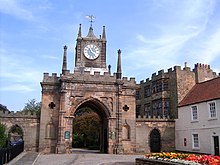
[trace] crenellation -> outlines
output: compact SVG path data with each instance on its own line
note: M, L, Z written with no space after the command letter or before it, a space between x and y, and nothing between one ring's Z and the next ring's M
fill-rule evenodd
M164 70L163 69L159 71L158 70L158 75L163 75L164 74Z
M109 72L104 72L104 76L111 76Z
M127 81L129 79L127 77L123 77L122 79L123 81Z
M144 84L144 80L142 80L141 79L140 84Z
M169 68L168 71L168 73L172 73L173 72L173 68Z
M84 71L83 75L84 74L86 76L90 76L90 74L91 76L90 71Z
M181 66L174 66L174 71L181 71L181 69L182 71Z
M138 119L137 117L138 121L142 121L140 120L144 121L148 120L146 121L153 121L151 120L156 121L160 121L169 120L173 120L174 122L174 119L171 119L170 116L154 116L156 115L150 116L145 115L141 116L143 115L138 115Z
M129 80L128 77L123 77L122 80L124 83L125 84L129 85L127 84L132 85L136 85L136 83L135 78L131 77L130 78Z
M184 67L183 70L187 71L191 71L191 68L189 67Z
M32 112L27 111L29 112L27 113L23 111L15 111L17 112L11 111L7 111L3 112L5 111L0 111L0 113L1 117L5 118L9 117L20 118L22 117L25 118L29 117L34 118L38 118L36 112L30 113Z
M153 73L151 77L151 79L154 79L156 77L156 73Z
M49 73L44 73L43 82L58 82L59 81L59 77L57 77L57 73L52 73L51 77L49 74Z
M197 63L196 65L195 63L195 68L201 68L208 69L212 69L209 67L211 66L207 64Z
M43 78L46 79L49 77L49 73L43 73L44 77L43 75Z
M194 65L196 66L195 67L194 70L193 70L196 76L196 82L198 83L206 81L216 77L217 76L215 72L213 72L210 66L210 65L198 63Z
M130 82L134 84L136 83L135 78L134 77L130 77Z
M101 75L102 76L100 71L94 71L94 75L95 77L99 77Z

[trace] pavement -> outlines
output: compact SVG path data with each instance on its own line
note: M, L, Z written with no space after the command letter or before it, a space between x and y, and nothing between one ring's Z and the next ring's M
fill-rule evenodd
M43 154L35 152L24 152L19 155L7 165L135 165L135 159L137 158L141 158L144 156L142 155L123 155L107 154L99 153L99 151L95 151L80 149L74 149L71 154Z

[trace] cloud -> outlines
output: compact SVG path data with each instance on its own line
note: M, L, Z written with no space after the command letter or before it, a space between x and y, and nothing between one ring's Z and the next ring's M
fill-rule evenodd
M188 59L190 62L192 57L185 57L184 52L189 49L193 49L190 51L200 52L200 49L196 45L197 40L201 40L203 42L210 19L210 15L213 13L214 3L211 1L184 1L180 3L179 1L160 1L160 3L156 5L153 11L152 15L157 12L161 13L153 19L160 19L161 21L160 14L162 13L164 14L161 22L156 21L152 20L153 24L149 23L151 28L136 35L135 46L137 47L129 46L128 48L125 59L124 58L125 63L129 63L134 67L127 66L128 72L140 73L141 72L152 71L152 70L156 71L159 69L168 67L169 68L174 65L182 63L186 61L180 61ZM203 53L206 54L211 51L207 47L212 48L212 55L205 58L211 59L217 56L220 48L218 48L219 38L220 38L218 33L214 34L208 42L204 44L206 48L203 47L202 50L207 50Z
M14 90L22 92L23 91L29 92L34 90L38 85L39 87L39 83L42 78L42 73L39 69L34 67L33 62L30 57L26 57L17 54L16 56L12 53L9 52L2 48L1 50L0 48L1 58L0 56L1 64L0 69L1 89L2 90L6 91L6 90L10 91ZM14 57L20 57L18 58L12 58Z
M24 93L29 92L35 91L37 89L34 87L29 86L31 85L17 84L12 84L14 85L2 86L0 89L0 91L11 91Z
M197 58L199 58L204 61L208 63L212 63L213 61L217 60L219 61L220 59L220 45L219 47L220 39L220 31L219 29L209 37L208 38L208 39L204 41L203 46L202 44L203 49L202 50ZM218 57L219 59L217 59Z
M21 4L19 4L17 0L0 0L0 11L3 13L11 15L21 19L28 20L34 20L34 18L33 13L29 10L28 10L21 6Z

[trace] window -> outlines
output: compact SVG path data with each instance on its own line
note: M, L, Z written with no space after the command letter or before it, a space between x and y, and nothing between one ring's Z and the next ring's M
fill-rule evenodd
M150 86L147 86L144 88L145 92L145 98L150 96L151 94Z
M159 117L157 116L163 116L163 114L162 107L163 109L162 105L163 107L162 100L155 100L157 101L153 101L152 104L153 116Z
M151 110L150 103L144 105L145 116L150 117L148 116L152 116Z
M140 91L138 89L136 92L136 99L139 100L140 98Z
M166 91L168 90L168 82L166 81L164 82L163 83L163 90Z
M156 93L156 83L154 81L152 84L152 93Z
M191 107L192 113L192 120L198 120L198 117L197 106L193 106Z
M165 117L169 116L169 101L164 101L164 116L167 116Z
M199 148L199 135L197 134L192 134L193 143L192 144L193 146L191 147L195 148Z
M141 116L141 111L140 113L141 109L141 107L142 106L138 105L136 107L136 117L137 119L140 114Z
M212 118L216 118L216 106L215 102L210 102L208 103L209 113L209 117Z
M156 92L161 92L162 90L162 83L161 82L157 82L156 85Z

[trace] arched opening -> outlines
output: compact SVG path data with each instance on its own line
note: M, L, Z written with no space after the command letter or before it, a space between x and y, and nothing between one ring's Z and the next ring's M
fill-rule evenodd
M72 147L75 148L84 148L92 150L98 150L103 153L107 153L108 151L108 120L109 114L105 112L107 111L108 112L105 106L97 100L90 100L81 104L76 110L73 115L74 117L73 121L72 140Z
M20 141L23 141L23 131L21 127L16 124L12 126L11 127L8 133L9 134L10 142L13 143L11 144L16 143Z
M159 130L155 128L155 129L152 130L150 134L150 151L153 152L160 152L161 146L161 139Z

